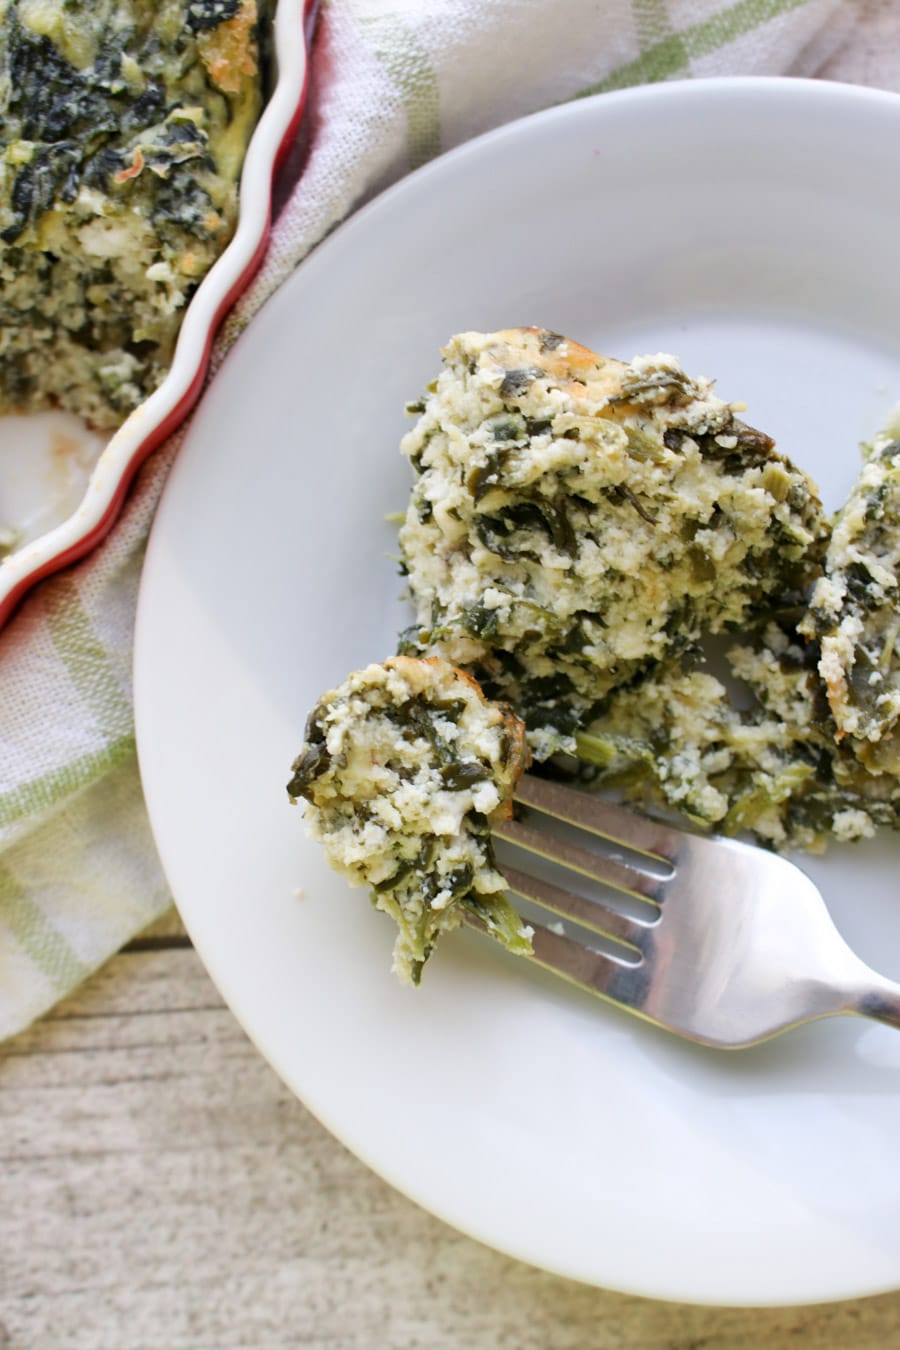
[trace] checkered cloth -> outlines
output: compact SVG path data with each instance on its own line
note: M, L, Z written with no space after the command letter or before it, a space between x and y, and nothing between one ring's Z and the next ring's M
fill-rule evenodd
M439 153L487 129L551 104L651 81L730 74L818 74L858 16L849 0L445 0L332 0L321 11L313 52L308 157L296 186L280 185L283 202L263 268L221 331L214 353L212 377L227 348L273 291L333 226L365 199ZM88 560L44 582L30 595L0 639L0 1036L13 1034L60 999L172 902L153 845L136 768L130 666L136 596L147 533L182 431L146 462L116 529Z

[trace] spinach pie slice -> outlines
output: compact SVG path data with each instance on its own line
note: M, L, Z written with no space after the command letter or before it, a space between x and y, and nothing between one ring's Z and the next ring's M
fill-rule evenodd
M295 761L288 792L292 799L305 798L308 831L323 844L330 864L355 886L368 886L374 906L390 915L400 928L394 950L394 971L405 981L418 985L423 967L441 933L459 926L466 909L482 920L488 932L516 954L530 953L530 932L506 898L507 882L493 863L490 821L510 815L512 792L529 759L522 723L506 709L487 701L475 681L443 660L396 656L356 672L321 698L308 719L304 746Z
M849 738L862 761L874 771L900 774L900 747L897 734L900 720L900 476L900 420L864 448L865 462L859 477L834 523L825 563L825 574L816 582L802 627L807 636L820 639L821 649L819 665L839 739Z
M628 363L598 355L570 340L540 329L514 329L490 334L467 332L454 337L444 350L444 370L412 410L419 418L401 445L417 474L399 541L417 621L400 642L408 653L435 653L472 671L491 697L503 698L525 720L536 758L573 745L572 734L607 693L658 662L690 648L701 635L741 627L756 610L799 604L825 548L826 529L815 488L807 476L775 451L772 439L737 419L738 406L716 397L708 380L690 378L670 355L642 356Z
M662 664L632 685L611 692L590 724L576 736L581 775L595 787L618 788L630 801L677 810L702 828L728 834L750 831L762 846L822 851L832 839L847 842L871 836L878 826L900 826L900 781L887 775L868 773L847 741L836 742L834 724L816 668L817 649L792 630L771 622L727 650L728 685L704 665L676 659Z

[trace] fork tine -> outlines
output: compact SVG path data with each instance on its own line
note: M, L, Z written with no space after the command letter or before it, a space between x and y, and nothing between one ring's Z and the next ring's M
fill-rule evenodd
M685 845L683 833L660 822L604 800L581 789L576 789L548 780L525 774L520 780L515 791L516 800L537 810L643 853L667 862L673 863Z
M633 1012L641 1012L647 979L639 963L598 951L564 935L559 935L539 925L532 925L533 954L531 960L537 965L591 993L605 997Z
M513 892L600 935L621 943L635 953L640 952L640 943L653 923L645 923L608 909L599 902L586 899L543 880L509 867L501 865L500 869Z
M638 987L646 982L640 970L641 960L629 960L626 956L601 952L563 934L558 934L538 923L530 924L533 952L527 960L592 993L599 994L632 1011L640 1011L638 998L632 1005L630 998L634 998L631 988L637 976ZM484 936L488 931L483 919L468 911L463 911L463 923Z
M519 821L509 820L494 825L491 830L494 836L634 897L660 904L667 878L651 875L614 859L604 857L590 849L560 839L543 830L535 829Z
M529 959L544 969L587 992L605 999L620 1008L659 1026L664 1024L645 1010L652 982L643 964L628 961L593 949L565 936L558 935L538 925L533 925L533 956Z

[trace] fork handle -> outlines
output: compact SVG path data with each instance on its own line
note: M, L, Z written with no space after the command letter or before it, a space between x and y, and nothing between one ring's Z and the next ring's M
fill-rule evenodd
M876 974L871 971L865 986L856 994L846 1011L875 1020L900 1029L900 985Z

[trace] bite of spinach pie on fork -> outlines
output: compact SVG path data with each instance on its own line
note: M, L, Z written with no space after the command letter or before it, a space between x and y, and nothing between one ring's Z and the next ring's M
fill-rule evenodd
M292 799L304 797L307 828L322 843L330 863L354 885L368 887L374 906L390 915L400 928L394 950L394 971L404 980L418 985L422 969L441 933L459 926L467 910L481 920L488 932L516 954L530 952L529 931L506 898L507 882L494 864L490 821L511 813L511 795L529 760L522 723L506 708L487 702L474 680L442 660L396 656L358 671L320 699L307 721L305 744L295 761L288 792Z

